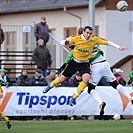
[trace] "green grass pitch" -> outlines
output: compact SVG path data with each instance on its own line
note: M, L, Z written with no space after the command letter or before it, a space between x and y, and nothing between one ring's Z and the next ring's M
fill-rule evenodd
M133 125L131 122L131 120L120 120L116 121L112 120L91 120L93 121L85 120L73 120L75 121L69 120L65 121L61 120L48 121L43 120L45 121L12 121L12 128L8 130L4 122L2 121L0 121L0 133L133 133Z

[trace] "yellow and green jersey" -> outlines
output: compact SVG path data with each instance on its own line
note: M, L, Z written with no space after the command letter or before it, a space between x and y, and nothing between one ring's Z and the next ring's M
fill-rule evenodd
M65 63L68 64L73 57L73 51L75 50L71 50L65 60Z
M72 36L70 39L70 43L72 43L75 47L73 53L73 57L79 60L89 60L91 56L94 46L97 45L101 44L102 45L107 45L108 41L109 40L103 39L94 35L92 35L92 36L89 40L85 40L81 37L84 35L80 34L82 35Z

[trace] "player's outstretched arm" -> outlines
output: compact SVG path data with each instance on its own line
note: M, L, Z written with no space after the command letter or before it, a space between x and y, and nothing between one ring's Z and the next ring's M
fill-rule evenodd
M128 48L124 46L120 46L110 41L108 41L107 45L118 49L118 50L123 51L128 50Z
M63 45L67 45L70 44L68 40L62 40L60 43Z
M123 51L128 50L128 48L124 46L122 46L118 49L121 51Z

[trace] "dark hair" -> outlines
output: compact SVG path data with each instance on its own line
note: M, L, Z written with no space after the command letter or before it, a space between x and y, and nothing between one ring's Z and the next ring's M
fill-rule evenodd
M76 73L77 76L80 76L80 73Z
M41 73L42 73L42 70L41 69L37 69L36 72Z
M91 31L93 31L93 28L89 26L86 26L84 29L85 32L87 28L88 29Z
M21 75L25 69L28 73L28 69L27 68L23 68L21 71Z
M78 33L79 35L83 33L84 29L85 28L81 27L78 29Z

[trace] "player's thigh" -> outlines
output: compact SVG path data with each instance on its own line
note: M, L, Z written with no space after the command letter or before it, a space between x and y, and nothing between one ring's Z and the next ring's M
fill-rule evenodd
M61 83L69 78L67 77L66 77L63 75L62 74L59 78L59 82Z
M104 72L104 78L105 78L107 82L113 82L116 78L112 72L110 68L110 65L109 64L105 67Z
M89 83L94 84L92 85L97 85L101 78L102 78L102 73L101 68L98 64L94 64L96 65L94 66L95 65L91 66L91 73Z
M66 77L70 77L74 74L76 73L78 68L77 67L77 63L73 61L71 61L67 66L63 72L62 75L64 75Z

